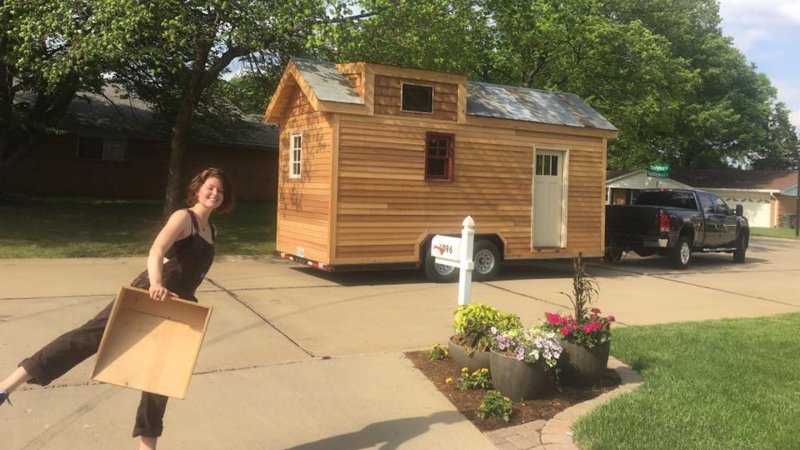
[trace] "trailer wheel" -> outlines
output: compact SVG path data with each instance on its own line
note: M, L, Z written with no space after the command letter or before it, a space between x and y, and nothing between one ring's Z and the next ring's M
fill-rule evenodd
M670 256L674 267L681 270L685 270L688 267L692 257L692 249L688 237L682 235L678 240L676 247L673 250Z
M458 275L458 270L454 267L435 263L435 257L428 252L428 254L425 258L424 266L425 274L429 280L438 283L443 283L455 281Z
M746 252L749 242L749 237L745 232L741 232L737 240L736 248L733 254L733 261L736 263L744 263L746 258Z
M487 240L478 240L475 244L473 255L474 267L473 275L476 280L480 281L492 279L498 272L500 268L501 258L501 253L495 244Z

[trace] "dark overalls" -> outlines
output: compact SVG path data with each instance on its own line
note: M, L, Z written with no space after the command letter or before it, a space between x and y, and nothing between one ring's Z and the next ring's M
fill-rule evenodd
M32 356L19 364L32 376L30 383L45 386L87 358L97 352L113 305L113 301L92 319L82 326L64 334L45 346ZM191 210L187 210L192 220L192 232L188 237L174 243L165 256L170 260L163 265L162 275L163 285L183 299L197 301L194 294L211 265L214 257L214 245L205 240L199 233L197 218ZM132 436L159 437L163 430L163 417L168 397L143 391ZM148 290L150 286L148 274L146 269L132 282L130 286Z

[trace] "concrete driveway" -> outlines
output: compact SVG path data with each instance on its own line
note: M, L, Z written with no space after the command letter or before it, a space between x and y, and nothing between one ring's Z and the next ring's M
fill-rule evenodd
M444 343L450 334L457 285L430 284L418 271L331 274L273 259L220 258L197 296L215 308L187 399L170 401L161 449L353 449L357 448L408 449L490 449L494 447L401 355L404 350L429 348L434 343ZM600 284L599 308L616 316L620 326L733 317L752 317L800 311L800 242L753 237L746 264L732 264L730 255L697 255L689 271L672 271L664 259L630 257L613 266L590 260L588 271ZM144 266L144 258L0 261L0 368L5 372L59 334L86 321L112 299L121 284L129 282ZM92 357L47 388L28 386L13 395L14 407L0 406L0 445L3 449L136 448L129 438L138 392L88 381L94 361ZM473 301L482 301L519 314L527 324L539 322L545 311L567 310L572 271L568 260L508 265L496 281L473 284Z

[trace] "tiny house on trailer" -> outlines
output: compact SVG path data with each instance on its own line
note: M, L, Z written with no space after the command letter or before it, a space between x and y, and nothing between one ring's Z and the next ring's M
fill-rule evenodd
M280 125L276 254L328 271L405 264L424 267L427 275L437 282L455 278L457 270L434 263L429 247L434 234L459 236L462 220L471 215L475 222L475 279L491 278L504 260L603 256L606 156L607 140L618 136L616 128L576 95L469 81L463 75L361 62L344 64L294 59L288 65L266 110L266 121Z

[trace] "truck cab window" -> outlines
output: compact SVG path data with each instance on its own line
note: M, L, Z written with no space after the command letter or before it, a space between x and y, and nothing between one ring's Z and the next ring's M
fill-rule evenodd
M698 195L704 214L715 214L713 198L709 194L705 193L698 193Z
M726 203L722 199L718 197L714 197L714 209L716 214L725 215L729 215L730 213L730 209Z

